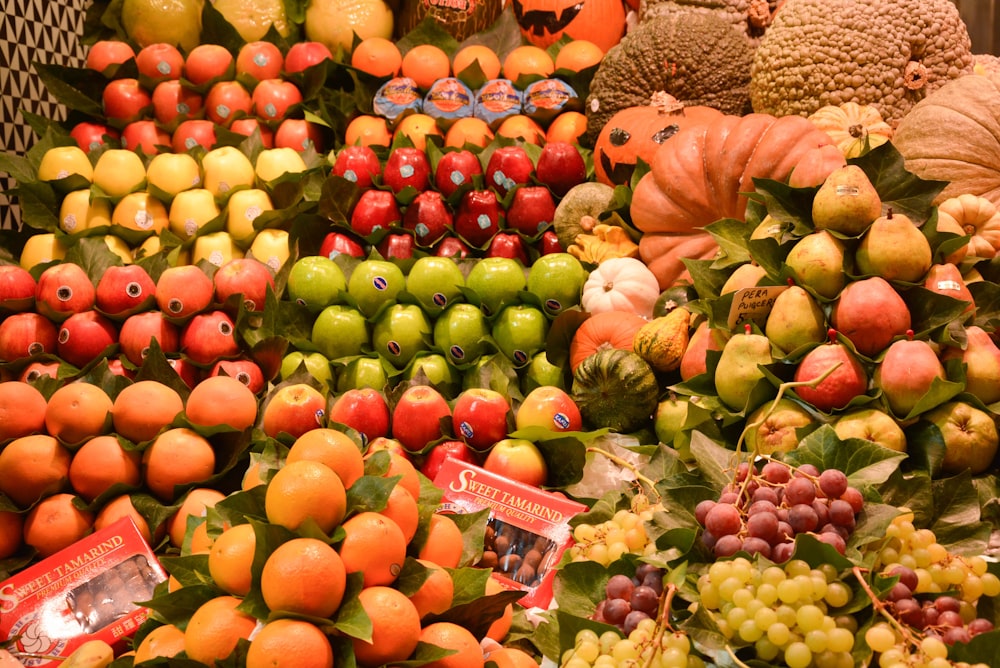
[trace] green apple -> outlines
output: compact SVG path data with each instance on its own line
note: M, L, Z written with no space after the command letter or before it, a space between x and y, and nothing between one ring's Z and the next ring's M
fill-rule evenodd
M563 252L546 254L538 258L531 266L527 280L527 289L541 300L545 314L556 315L566 309L580 304L581 290L589 274L578 259L571 254Z
M380 314L374 325L371 339L374 350L392 363L395 368L402 370L419 351L429 350L432 333L432 323L426 313L416 304L392 304Z
M379 357L357 357L346 364L337 376L337 392L342 393L352 389L372 388L381 391L385 388L389 381L389 375L386 370L383 359Z
M534 306L523 304L512 304L503 308L493 324L492 335L503 354L513 362L514 366L519 368L527 365L535 354L544 348L549 326L549 320L543 311Z
M425 384L429 384L437 388L448 398L453 397L461 386L462 378L460 373L448 360L445 356L438 353L428 352L422 352L416 354L407 368L403 376L408 381L413 380ZM417 379L422 374L423 380Z
M541 351L533 355L528 365L522 368L520 374L522 394L527 395L531 390L541 386L553 386L565 390L567 388L564 368L550 362L545 352Z
M438 317L433 326L433 345L438 348L452 364L462 367L476 362L488 348L487 338L490 334L490 327L481 309L473 304L459 303L452 305Z
M325 256L316 255L303 257L295 261L288 273L287 284L289 299L305 306L312 312L317 312L341 300L341 292L348 288L344 272L336 262Z
M449 306L462 298L462 288L465 284L465 276L454 260L449 257L426 256L418 259L412 265L406 278L406 292L413 296L429 315L436 316Z
M306 373L321 383L326 393L332 388L334 383L333 374L329 360L322 354L318 352L310 352L294 351L285 355L282 360L279 371L281 380L288 380L303 364Z
M325 357L331 360L361 354L370 341L370 337L367 320L361 312L350 306L334 304L326 307L318 315L313 324L311 339L313 343Z
M399 266L390 261L373 259L367 259L357 264L352 271L348 280L347 287L348 294L353 298L361 312L367 317L373 317L385 303L395 302L397 294L405 288L406 278Z
M526 289L527 281L524 267L515 259L504 257L487 257L479 260L471 269L466 279L466 286L480 297L482 310L488 315L497 314L504 305L519 302L519 293Z

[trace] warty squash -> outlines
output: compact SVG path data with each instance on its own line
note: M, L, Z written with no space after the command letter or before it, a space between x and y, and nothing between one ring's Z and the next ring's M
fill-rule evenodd
M690 312L686 308L680 307L663 316L652 320L642 326L635 334L633 341L633 351L645 360L657 371L671 371L678 368L689 341Z

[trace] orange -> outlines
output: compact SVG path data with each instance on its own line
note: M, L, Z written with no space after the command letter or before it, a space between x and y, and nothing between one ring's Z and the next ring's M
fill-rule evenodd
M396 484L391 491L385 508L377 512L395 521L402 531L407 545L411 541L417 530L419 523L419 508L416 500L406 487Z
M265 511L269 522L281 525L293 531L297 530L308 520L312 519L323 532L329 533L340 524L346 512L346 491L338 475L325 464L306 460L288 463L276 472L267 487L265 494Z
M438 79L449 77L451 70L450 60L447 53L439 47L429 44L421 44L411 48L403 55L400 70L402 76L411 78L416 82L417 86L426 91Z
M511 138L520 138L527 142L538 145L543 144L545 137L545 132L539 124L528 116L521 114L515 114L504 119L496 131L496 135Z
M0 492L4 493L20 506L26 507L36 502L44 495L63 490L67 483L72 456L68 450L53 437L43 434L35 434L16 439L8 443L0 452Z
M587 127L587 119L585 114L574 111L565 111L561 113L550 123L546 132L546 142L550 142L561 141L573 144L578 143L581 136L585 134Z
M402 531L394 521L380 513L369 511L363 511L349 518L341 525L346 534L339 548L339 552L348 573L363 572L365 587L390 584L396 580L401 570L406 557L407 543Z
M172 624L165 624L150 631L141 641L135 650L134 663L139 663L159 657L173 657L185 650L185 632Z
M169 386L153 380L142 380L134 383L121 390L114 400L112 408L112 419L115 432L136 443L144 442L152 439L164 428L171 424L176 416L184 410L184 403L178 392Z
M236 597L224 595L206 601L192 614L185 630L184 649L190 659L209 665L215 665L216 660L220 660L230 655L236 647L239 639L247 639L256 626L256 618L237 609L242 601Z
M390 464L385 474L385 477L391 477L402 476L397 484L406 488L415 499L419 499L420 493L420 479L418 471L407 457L395 451L390 451Z
M359 115L349 122L345 131L345 145L381 146L390 147L392 140L392 135L388 128L386 119L370 115Z
M141 452L123 449L117 437L110 435L95 436L87 441L74 453L69 469L69 481L73 490L90 503L117 482L136 487L141 481L140 463Z
M496 664L498 668L537 668L539 664L533 657L522 650L516 648L502 647L490 653L486 658Z
M191 537L186 550L182 549L183 555L208 554L213 546L214 542L212 537L208 532L208 525L207 520L203 520L192 529Z
M223 531L214 541L208 553L208 566L211 577L220 588L227 593L243 597L249 592L251 585L251 572L256 544L255 533L252 525L248 523L234 525Z
M278 546L267 558L262 569L260 585L262 597L269 608L274 611L282 611L318 617L331 617L338 609L343 599L347 570L339 553L326 542L313 538L302 537L292 539Z
M442 614L451 607L454 595L454 581L450 573L442 567L428 560L418 559L416 560L428 569L426 578L417 590L408 596L422 618L430 614Z
M288 452L287 459L289 463L301 460L316 461L327 465L340 477L345 489L350 487L356 480L364 475L364 462L361 448L345 433L329 428L316 428L301 435L295 440Z
M404 117L397 125L393 135L402 135L408 137L415 147L420 150L426 150L427 135L444 136L434 118L426 114L420 113L413 113Z
M454 653L428 663L424 664L424 668L482 668L485 664L483 653L478 640L469 630L457 624L450 622L435 622L423 627L419 636L419 641L447 649L456 650Z
M352 643L356 659L360 666L367 668L404 660L410 657L416 648L421 630L419 614L411 601L397 589L385 586L373 586L362 589L358 596L358 601L372 622L372 636L370 640L353 638Z
M127 494L122 494L105 503L98 512L95 518L94 527L95 531L110 525L121 518L126 516L132 519L140 533L147 542L153 542L153 537L147 520L141 515L132 502L131 497Z
M0 382L0 442L44 431L45 426L46 400L39 390L25 382L15 381Z
M368 37L360 42L351 55L351 65L355 68L377 77L388 78L395 76L399 73L402 61L402 56L397 46L391 40L381 37Z
M577 72L599 64L604 56L604 52L595 44L589 40L575 39L565 44L558 52L554 62L556 71L562 69Z
M49 434L70 445L78 444L90 438L107 432L111 424L110 414L113 404L112 400L101 387L77 380L59 388L48 399L44 423Z
M513 604L508 604L504 610L502 616L494 620L490 625L485 636L498 642L502 642L508 634L512 625L513 615ZM485 592L486 596L497 594L506 591L502 584L495 578L491 577L486 581Z
M333 651L329 640L320 628L310 622L293 619L276 619L265 624L252 639L246 657L246 668L333 668L334 663Z
M25 517L23 530L24 542L37 550L41 558L47 557L83 538L92 530L94 518L93 514L88 511L80 509L74 502L78 497L67 493L59 493L45 498L33 507Z
M455 76L459 75L474 62L478 63L486 79L493 79L498 78L501 70L501 61L495 52L490 48L480 45L469 45L458 50L454 55L452 65L452 70Z
M10 557L18 551L23 543L23 515L17 512L8 510L0 510L0 560Z
M509 52L503 61L502 72L504 77L516 83L520 77L534 75L542 77L548 77L554 72L555 66L552 57L542 48L532 45L522 45Z
M178 508L168 521L167 529L171 545L178 548L182 547L187 529L188 517L204 517L207 508L214 506L217 502L225 498L224 494L217 490L209 488L196 488L189 491Z
M445 515L435 513L431 516L425 543L420 549L418 554L419 558L428 560L447 568L456 568L462 560L463 544L463 537L460 529L451 518Z
M446 133L444 142L446 146L464 147L466 143L481 147L486 147L494 137L494 133L486 122L479 118L467 117L458 120L453 123Z
M219 375L209 377L195 385L188 397L186 405L186 417L191 423L200 427L214 427L227 426L241 431L253 425L257 418L257 399L252 390L234 377Z
M181 427L166 430L156 437L143 452L144 477L146 485L153 494L162 501L171 502L176 498L175 487L203 482L211 478L214 473L216 461L214 449L207 439L191 429Z

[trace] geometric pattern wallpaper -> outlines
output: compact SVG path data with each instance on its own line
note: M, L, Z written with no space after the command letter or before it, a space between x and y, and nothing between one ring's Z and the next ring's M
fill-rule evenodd
M37 141L33 131L21 118L20 109L58 120L64 120L66 111L47 92L34 72L32 63L36 61L49 64L79 67L83 65L86 51L80 42L88 0L2 0L4 13L0 20L0 152L23 154ZM19 215L16 207L3 192L15 184L6 174L0 173L0 229L19 228Z

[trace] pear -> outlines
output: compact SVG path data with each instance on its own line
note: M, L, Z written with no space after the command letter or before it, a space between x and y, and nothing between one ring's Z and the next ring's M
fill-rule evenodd
M703 320L697 325L689 338L688 344L682 357L679 368L681 379L686 381L707 371L706 355L709 350L716 351L721 351L729 337L729 333L724 330L710 327L707 320Z
M895 341L888 348L874 375L874 383L882 392L884 398L893 414L902 418L909 416L919 401L930 389L935 379L946 380L945 370L935 350L926 341L908 338Z
M1000 400L1000 350L989 334L980 327L975 325L965 328L966 342L964 349L956 347L948 347L941 354L941 360L961 359L966 367L966 391L988 405Z
M788 180L788 185L794 188L819 187L829 176L833 171L846 165L846 159L842 151L834 144L824 144L826 145L811 148L804 152L799 160L793 168Z
M911 325L911 317L906 304L902 298L885 279L877 276L849 283L840 294L831 312L831 324L853 344L858 352L872 359L890 344L893 338L906 334Z
M968 303L963 313L970 314L975 312L975 304L973 296L967 285L967 280L956 265L949 263L939 263L931 266L924 278L924 287L933 292L951 297Z
M912 283L922 280L932 264L932 251L929 241L909 217L893 212L891 207L886 214L875 219L866 231L855 253L855 265L861 274L881 276L887 280L898 280Z
M751 233L750 240L760 240L768 238L772 238L780 243L784 230L785 226L782 222L767 214L755 228Z
M812 220L815 228L833 230L848 236L859 236L877 218L881 215L881 199L865 172L858 165L849 164L832 171L816 192L812 205Z
M748 451L763 455L770 455L776 452L787 452L796 448L799 442L798 430L813 424L818 419L808 409L792 399L780 398L772 407L772 402L768 402L755 409L747 419L746 443Z
M830 330L829 335L830 341L826 344L818 346L809 351L800 361L794 376L795 382L805 382L814 380L833 369L825 378L814 386L805 385L794 389L800 398L820 411L828 413L834 410L844 408L854 398L865 394L868 387L868 375L858 358L844 345L836 341L836 330Z
M945 445L945 453L942 463L942 471L947 474L956 474L968 469L972 475L982 473L991 467L1000 443L995 422L991 415L965 402L951 401L924 413L921 417L939 428Z
M801 238L791 249L785 259L785 263L793 272L799 284L810 288L823 297L829 299L836 297L844 287L847 279L844 269L845 254L844 243L825 230L811 233Z
M716 368L715 383L717 394L720 400L733 411L740 411L746 408L756 408L748 405L751 393L759 381L764 378L764 373L758 366L773 363L770 340L765 335L751 333L750 325L746 325L744 333L734 335L726 342Z
M765 334L775 346L786 354L802 346L811 343L821 342L826 338L827 329L824 312L812 295L801 287L794 285L786 289L775 298L765 326Z
M723 285L719 294L725 294L743 289L757 286L758 282L766 276L766 271L759 265L751 263L745 263L736 268Z
M907 452L907 444L905 432L896 420L886 412L876 408L863 408L847 412L840 416L833 425L835 432L840 439L857 438L869 441L898 452Z

